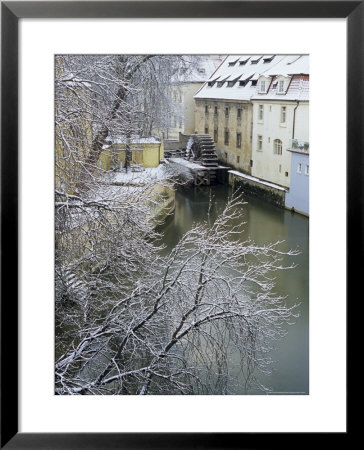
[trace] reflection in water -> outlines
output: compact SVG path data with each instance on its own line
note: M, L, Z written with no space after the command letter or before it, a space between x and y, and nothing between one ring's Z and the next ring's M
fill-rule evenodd
M261 245L279 241L284 241L280 247L282 251L297 249L300 253L294 260L297 267L292 270L276 272L276 284L275 291L279 294L287 297L287 305L299 304L300 316L294 325L288 328L288 333L285 338L277 342L271 357L276 361L272 374L268 377L260 376L261 382L272 389L272 393L281 394L308 394L309 385L308 368L308 325L309 303L309 282L308 278L309 264L309 221L306 217L281 209L255 198L245 197L246 203L243 212L244 219L246 223L242 239L250 239ZM231 190L228 186L218 185L211 188L191 188L187 190L182 190L176 193L176 207L174 217L163 227L164 243L167 247L166 252L173 248L184 233L196 223L207 220L209 213L212 221L223 210ZM250 390L248 394L262 394L260 390ZM209 212L209 201L211 193L214 198ZM243 384L238 394L245 393ZM283 264L290 265L292 261L287 259Z

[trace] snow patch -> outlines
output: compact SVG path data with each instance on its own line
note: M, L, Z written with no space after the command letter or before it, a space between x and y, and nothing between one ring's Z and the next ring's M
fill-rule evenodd
M275 189L283 191L287 191L287 189L273 183L268 182L252 176L250 176L234 170L233 170L228 171L228 172L240 177L240 178L244 178L258 183L264 185L271 187Z

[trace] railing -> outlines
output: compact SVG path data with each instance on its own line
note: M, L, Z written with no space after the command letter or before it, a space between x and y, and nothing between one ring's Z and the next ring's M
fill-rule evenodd
M309 153L309 142L307 141L296 139L290 139L289 148L289 150L291 150L300 152L305 153Z

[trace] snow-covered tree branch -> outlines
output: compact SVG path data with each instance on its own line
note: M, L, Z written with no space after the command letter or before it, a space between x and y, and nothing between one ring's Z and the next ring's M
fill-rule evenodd
M236 370L243 372L246 388L258 382L257 374L270 372L270 351L275 341L285 334L287 326L296 316L295 308L287 307L283 297L274 293L274 272L289 269L281 264L282 253L280 243L259 246L241 239L243 201L240 195L233 196L222 213L214 222L209 216L204 224L197 225L185 234L171 252L165 254L160 234L156 231L153 200L156 186L167 185L175 175L163 167L164 175L156 179L144 178L142 182L115 183L98 165L98 160L108 137L115 135L129 136L134 133L150 133L153 127L164 126L172 107L168 102L171 76L180 69L181 59L175 56L109 56L68 55L56 57L56 102L55 107L56 163L55 217L56 239L55 282L56 290L56 393L60 395L101 394L230 394L235 392Z

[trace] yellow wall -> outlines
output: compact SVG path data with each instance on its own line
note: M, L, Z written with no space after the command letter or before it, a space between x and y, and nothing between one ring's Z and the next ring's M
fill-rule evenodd
M156 144L131 144L131 163L136 163L144 167L156 167L160 164L160 160L164 159L164 147L163 142ZM125 144L115 144L102 152L99 158L98 166L104 170L109 170L115 167L119 167L121 162L124 168L125 162Z

